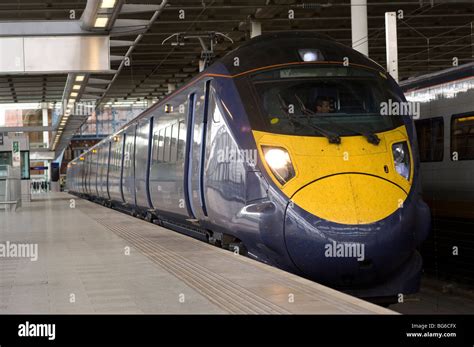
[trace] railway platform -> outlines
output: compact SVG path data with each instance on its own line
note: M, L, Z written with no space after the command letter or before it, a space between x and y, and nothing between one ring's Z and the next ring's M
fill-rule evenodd
M0 256L0 314L30 313L59 314L82 313L211 314L394 314L394 312L245 257L218 248L178 233L64 193L48 193L34 199L15 212L0 211Z

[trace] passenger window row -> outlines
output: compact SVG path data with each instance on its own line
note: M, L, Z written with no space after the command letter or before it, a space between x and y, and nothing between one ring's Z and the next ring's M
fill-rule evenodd
M186 129L184 120L180 120L180 121L159 130L154 133L153 138L153 164L160 163L174 163L184 161L185 155Z

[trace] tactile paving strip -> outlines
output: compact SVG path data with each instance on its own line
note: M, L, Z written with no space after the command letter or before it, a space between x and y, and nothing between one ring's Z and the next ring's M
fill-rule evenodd
M209 272L206 268L191 262L185 258L161 246L152 240L143 237L128 226L123 223L110 218L96 217L88 214L99 223L116 234L129 242L151 260L199 292L209 300L221 308L230 313L245 314L289 314L290 312L256 295L250 291L223 277Z

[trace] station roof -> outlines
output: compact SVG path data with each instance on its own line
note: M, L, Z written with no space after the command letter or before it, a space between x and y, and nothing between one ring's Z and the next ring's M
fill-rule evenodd
M164 40L174 33L200 34L218 31L226 35L234 42L220 39L215 48L216 59L250 38L250 21L255 20L261 22L263 32L271 32L292 30L321 32L346 45L351 46L351 13L350 0L328 0L316 3L293 0L170 0L160 15L145 32L131 54L131 64L119 70L121 60L112 60L112 70L118 70L114 80L98 98L100 102L127 100L142 100L146 98L162 98L168 91L168 83L181 84L197 74L202 48L198 40L186 40L184 45L171 46L172 39L162 45ZM457 57L460 65L472 61L472 51L474 6L471 1L407 0L394 1L368 0L368 25L369 57L385 67L385 37L384 12L403 10L403 18L398 21L399 73L401 80L452 67L453 57ZM51 75L0 75L0 103L25 102L61 102L67 73ZM73 10L79 19L87 4L87 0L5 0L0 3L0 21L67 20ZM119 19L135 19L150 20L150 12L121 14ZM118 57L126 55L129 46L113 46L110 54ZM130 35L123 33L113 39L133 42L138 34L134 32ZM135 0L123 2L129 4L160 4L161 0ZM91 77L99 79L110 80L115 76L110 74L98 74ZM294 10L295 19L288 19L288 10ZM179 18L180 10L184 10L184 19Z

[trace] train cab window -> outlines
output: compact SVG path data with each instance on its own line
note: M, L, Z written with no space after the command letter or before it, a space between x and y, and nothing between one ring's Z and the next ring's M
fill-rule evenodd
M454 160L455 156L455 153L457 153L457 160L474 160L474 113L471 112L467 114L453 115L451 121L451 153L453 154L450 159Z
M415 121L417 135L419 147L420 159L421 162L435 162L443 160L444 142L444 122L442 117L435 118L425 119Z
M316 128L325 131L330 131L342 136L357 135L361 133L388 131L404 124L402 117L394 115L388 116L381 114L381 104L390 101L403 101L402 96L390 82L376 71L350 67L327 67L296 67L273 70L254 75L253 79L256 95L259 100L267 131L290 135L323 136Z

